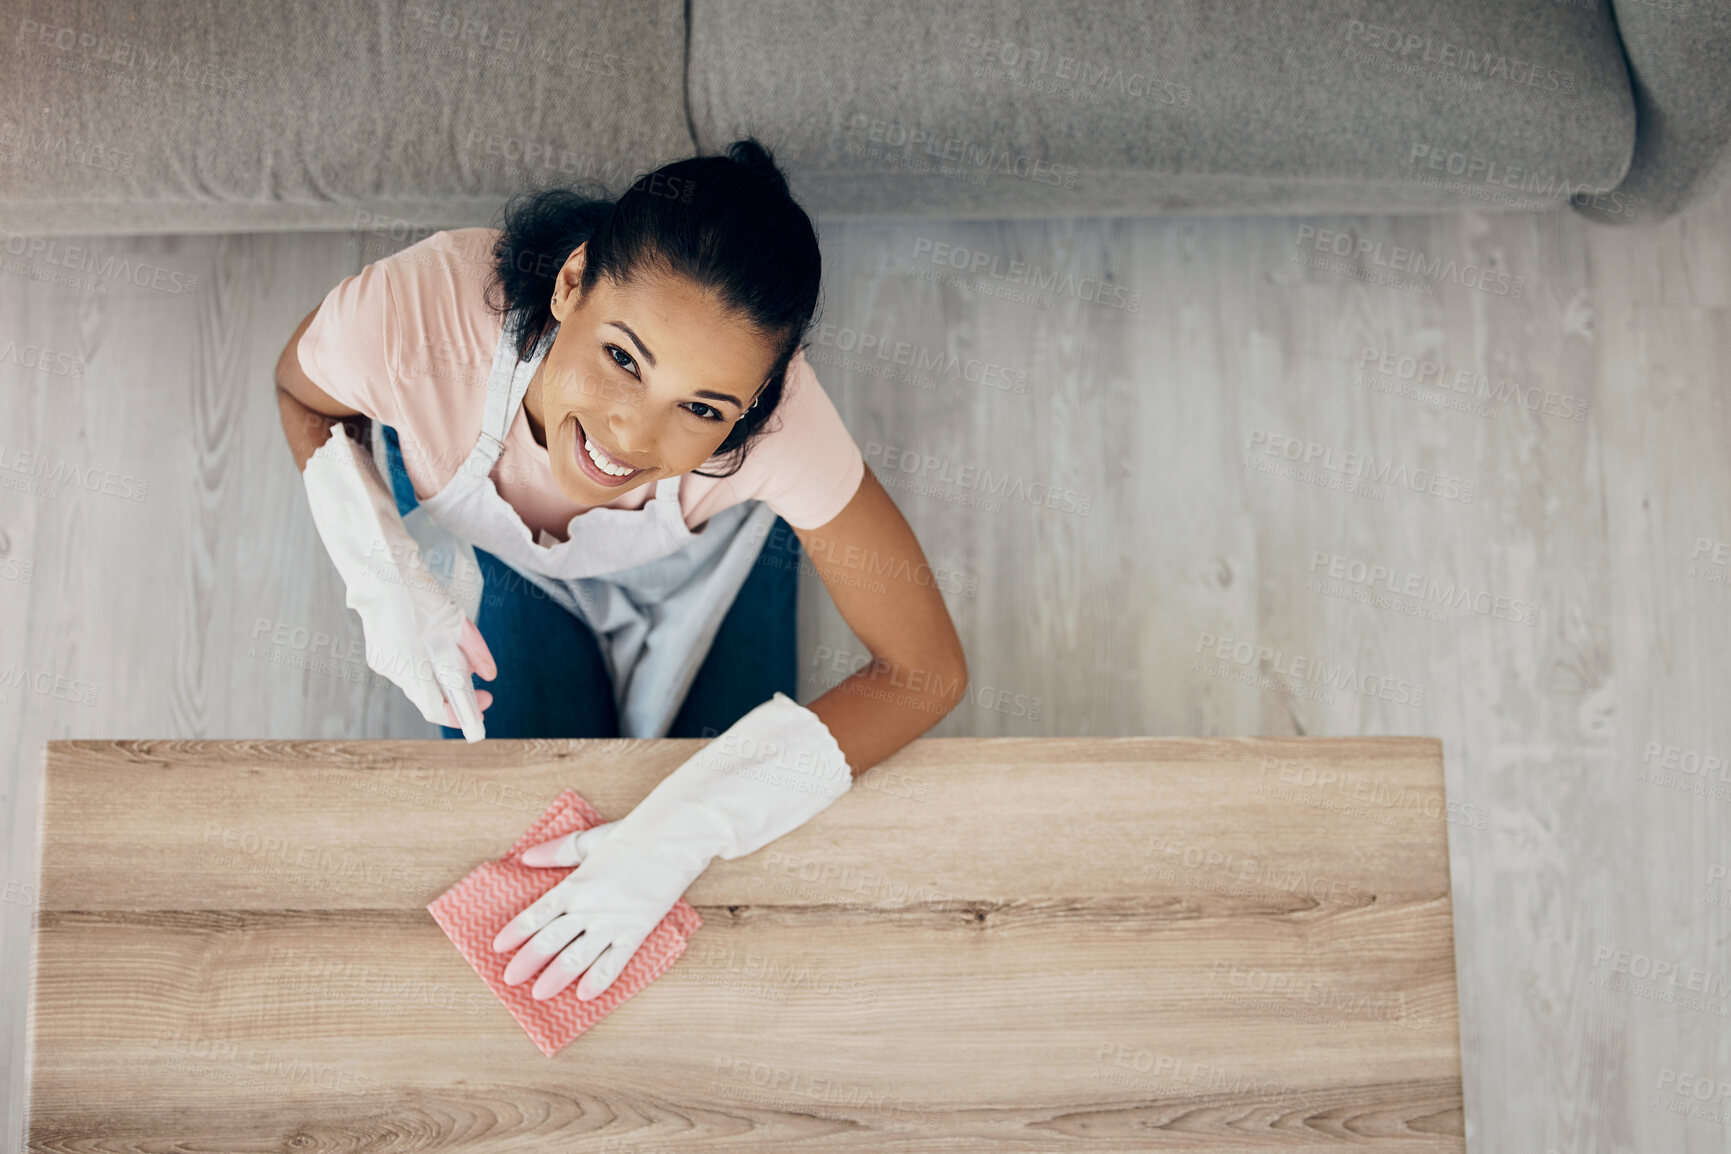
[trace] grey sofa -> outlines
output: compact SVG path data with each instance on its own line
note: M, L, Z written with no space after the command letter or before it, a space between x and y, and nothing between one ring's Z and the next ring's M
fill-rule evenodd
M415 230L489 223L506 195L525 186L594 179L612 189L664 162L753 133L772 148L813 215L978 218L1214 213L1427 212L1474 207L1522 210L1564 203L1609 224L1664 219L1724 179L1731 132L1731 0L1190 0L821 4L808 0L569 0L369 0L326 4L277 0L10 0L0 84L0 227L10 248L24 235L314 230Z

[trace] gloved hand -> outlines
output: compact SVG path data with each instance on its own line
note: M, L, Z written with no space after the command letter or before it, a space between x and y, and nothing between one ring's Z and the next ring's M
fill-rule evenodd
M609 987L655 927L714 858L736 859L795 829L848 792L853 774L831 733L817 715L779 692L752 710L664 779L625 818L528 848L520 857L525 865L582 865L501 929L492 946L496 952L518 951L505 969L505 982L512 986L541 971L531 993L537 999L551 998L584 973L576 994L583 1001L597 997Z
M307 461L302 474L313 518L321 539L346 585L346 604L362 616L368 666L401 687L426 720L461 728L468 742L484 739L482 712L492 695L475 691L470 676L474 669L491 681L497 668L477 629L438 581L421 565L417 543L404 526L394 498L368 456L363 454L340 422L327 440Z

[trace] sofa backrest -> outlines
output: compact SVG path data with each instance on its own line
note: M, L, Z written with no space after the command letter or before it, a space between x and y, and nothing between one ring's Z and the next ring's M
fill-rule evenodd
M526 0L380 0L352 3L281 0L102 0L76 5L20 0L0 28L0 227L12 233L130 233L382 229L399 234L456 224L488 224L508 193L527 185L595 178L618 190L635 175L693 152L682 99L686 30L683 0L578 0L553 6Z

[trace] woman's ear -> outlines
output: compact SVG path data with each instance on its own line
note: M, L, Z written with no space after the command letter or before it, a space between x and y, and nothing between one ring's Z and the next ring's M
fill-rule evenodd
M561 308L569 312L580 290L582 274L585 266L587 241L585 239L567 258L556 277L552 306L552 310L556 321L562 322L566 317L560 315Z

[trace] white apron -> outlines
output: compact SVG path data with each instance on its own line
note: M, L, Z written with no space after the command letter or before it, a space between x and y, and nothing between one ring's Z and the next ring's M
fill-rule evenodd
M518 361L508 333L500 338L491 369L482 431L467 459L443 489L417 506L405 520L427 560L473 620L480 602L482 578L469 545L484 549L544 590L552 600L583 620L597 636L611 675L621 737L658 738L665 736L726 613L748 575L777 516L765 502L750 499L720 511L694 533L686 526L679 502L679 476L663 478L642 510L593 507L572 517L563 543L543 531L537 540L495 486L491 474L534 373L552 342L550 333L527 361Z

